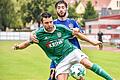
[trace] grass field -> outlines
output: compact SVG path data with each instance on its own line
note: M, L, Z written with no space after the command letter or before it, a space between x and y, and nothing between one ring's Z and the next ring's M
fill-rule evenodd
M49 75L49 65L50 61L46 56L42 50L36 45L34 44L23 50L19 50L15 51L11 48L14 44L19 43L21 42L17 41L0 41L0 80L47 80ZM89 56L90 60L94 62L99 64L100 65L113 76L116 80L120 80L120 52L116 53L104 51L101 51L93 49L83 49L84 52ZM87 70L87 72L86 77L85 75L86 80L102 80L104 79L100 77L95 74L89 70ZM74 80L74 79L70 77L69 80Z

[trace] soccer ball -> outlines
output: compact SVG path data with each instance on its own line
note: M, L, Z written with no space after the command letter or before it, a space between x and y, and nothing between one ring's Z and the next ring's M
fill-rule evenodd
M73 78L77 79L81 79L79 78L85 76L86 72L86 71L85 67L81 64L75 64L71 66L70 70L70 74Z

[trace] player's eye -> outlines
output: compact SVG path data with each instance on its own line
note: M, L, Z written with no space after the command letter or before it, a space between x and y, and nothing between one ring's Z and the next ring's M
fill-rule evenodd
M57 9L60 9L60 6L58 6Z
M52 21L49 22L52 23Z
M45 24L48 24L50 22L45 22Z
M63 9L66 7L62 6L62 10Z

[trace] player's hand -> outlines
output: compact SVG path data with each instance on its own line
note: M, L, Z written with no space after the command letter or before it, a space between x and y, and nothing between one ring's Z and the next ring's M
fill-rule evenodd
M80 33L79 28L69 28L75 33L73 34L77 34L79 31Z
M31 34L30 36L30 40L35 43L39 43L39 41L35 38L37 38L35 34Z
M99 50L102 50L103 48L103 44L99 44Z
M16 43L12 48L13 50L17 50L19 47Z
M97 46L98 45L100 50L102 50L103 46L103 43L99 41L97 41L92 44L95 46Z
M72 30L76 32L79 32L79 28L69 28Z
M69 28L73 31L74 37L77 37L77 35L80 31L79 32L79 28Z
M80 77L80 79L78 80L85 80L85 78L84 77Z

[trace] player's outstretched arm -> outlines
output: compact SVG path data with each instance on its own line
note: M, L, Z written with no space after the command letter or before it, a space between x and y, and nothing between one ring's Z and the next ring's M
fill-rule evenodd
M23 49L27 47L31 44L30 41L26 40L28 41L25 41L17 45L15 45L12 47L14 50Z
M80 39L90 43L91 44L95 46L99 45L100 48L102 46L102 42L98 41L91 40L88 38L86 38L88 37L83 34L79 32L73 32L74 36L75 35Z

